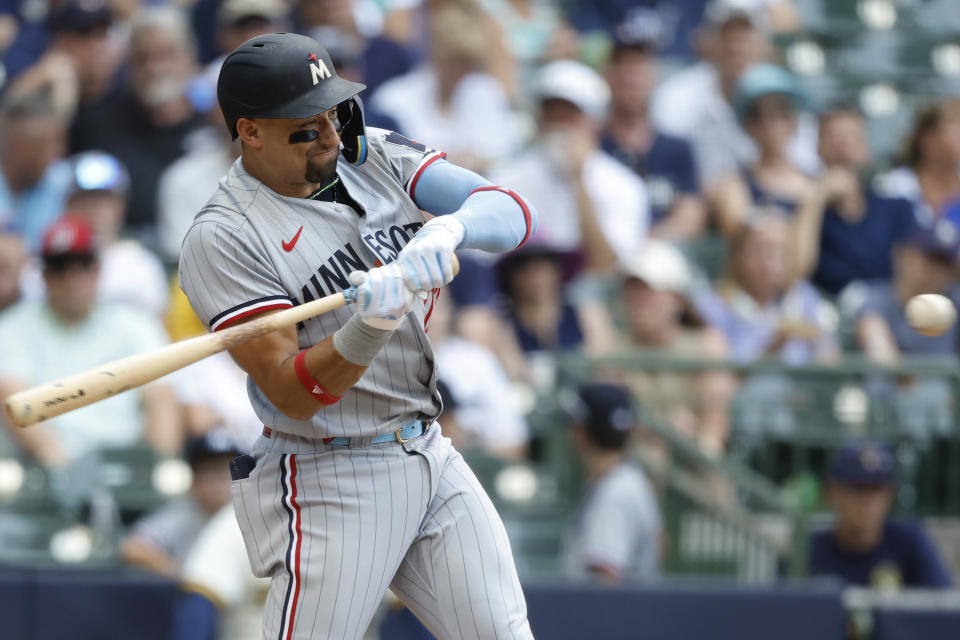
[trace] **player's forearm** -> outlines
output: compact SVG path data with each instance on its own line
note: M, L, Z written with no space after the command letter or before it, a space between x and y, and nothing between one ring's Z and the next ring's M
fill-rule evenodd
M458 248L471 248L498 253L508 251L522 245L537 229L538 217L534 208L519 195L506 188L493 185L476 173L441 160L432 163L423 172L417 182L412 195L417 206L434 215L452 215L464 225L463 239Z
M482 187L467 198L460 209L452 215L462 223L465 229L464 238L459 248L472 248L494 253L502 253L522 246L537 229L538 219L534 208L516 193L502 187Z
M285 415L298 420L307 420L326 406L318 400L326 397L323 393L313 394L313 384L332 397L337 398L358 381L366 369L343 358L333 347L333 336L329 336L322 341L303 351L301 357L302 365L311 381L307 388L297 371L297 360L300 355L296 332L292 329L276 331L233 348L230 352L240 366L249 376L274 407Z
M333 335L305 350L303 357L306 372L315 384L305 381L302 373L298 375L295 355L288 358L281 365L274 396L267 394L273 404L286 415L296 419L307 420L325 407L336 403L343 394L359 381L368 367L351 362L338 353L334 346Z
M358 382L376 355L393 334L395 327L387 329L373 326L356 314L338 331L312 347L284 360L281 367L284 388L283 407L277 405L280 410L293 418L307 420L323 408L337 403L342 395Z

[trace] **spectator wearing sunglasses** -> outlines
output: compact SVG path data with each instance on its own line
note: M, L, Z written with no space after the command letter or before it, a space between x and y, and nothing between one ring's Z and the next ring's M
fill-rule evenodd
M99 248L93 227L80 216L68 215L56 221L44 234L41 251L46 294L44 300L19 302L0 315L0 398L27 387L78 372L115 359L161 346L167 339L160 322L150 315L129 307L98 302L97 293L100 269ZM180 451L179 411L168 385L156 381L133 392L119 394L114 397L68 413L27 429L10 429L11 435L27 455L46 467L62 468L97 450L146 442L161 454L174 455Z

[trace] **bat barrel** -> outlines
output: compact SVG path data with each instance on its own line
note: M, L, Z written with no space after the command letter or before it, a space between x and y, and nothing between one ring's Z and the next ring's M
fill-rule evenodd
M276 330L343 306L347 301L342 293L337 293L293 308L266 315L235 327L170 344L155 350L125 357L70 376L11 394L4 402L6 415L10 423L19 427L26 427L143 385L213 354L249 341Z
M4 404L8 421L19 427L24 427L91 404L145 384L223 349L218 342L208 335L177 342L153 351L133 355L113 361L85 371L15 393L7 397Z

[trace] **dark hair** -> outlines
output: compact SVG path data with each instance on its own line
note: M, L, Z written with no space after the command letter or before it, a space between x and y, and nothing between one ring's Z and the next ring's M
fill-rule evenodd
M960 99L948 99L923 106L916 111L911 129L904 139L896 156L895 164L915 168L920 164L922 152L921 147L922 139L930 132L938 127L947 120L960 118Z
M630 431L620 431L607 427L593 427L586 425L584 429L588 440L591 444L600 449L608 451L620 451L625 449L630 436Z
M756 121L761 111L760 106L762 102L769 102L773 100L778 108L786 107L786 111L795 117L798 110L794 98L786 93L775 92L760 95L750 101L743 117L743 122L750 123Z
M517 273L532 264L540 262L550 262L563 272L561 263L562 257L559 252L540 246L531 246L508 254L498 262L496 267L498 287L501 294L511 301L515 296L514 279Z
M641 42L614 42L607 59L607 64L615 63L621 60L626 53L631 52L635 52L656 60L659 51L653 43Z

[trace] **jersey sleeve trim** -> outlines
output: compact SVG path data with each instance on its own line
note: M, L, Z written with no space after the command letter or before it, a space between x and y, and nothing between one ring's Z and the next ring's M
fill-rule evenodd
M529 208L525 201L515 192L505 187L493 185L488 185L475 188L469 194L485 191L498 191L510 196L520 207L523 213L524 217L526 231L521 241L515 248L520 248L528 241L532 232L532 216Z
M446 152L441 152L433 151L424 156L417 168L407 187L407 192L411 199L416 203L416 200L414 195L416 186L424 170L431 164L437 160L446 158Z
M278 296L270 296L246 302L226 310L212 318L210 322L210 330L214 332L225 328L249 316L271 310L290 308L294 307L294 303L289 297L277 295Z

